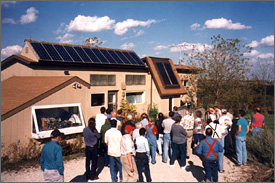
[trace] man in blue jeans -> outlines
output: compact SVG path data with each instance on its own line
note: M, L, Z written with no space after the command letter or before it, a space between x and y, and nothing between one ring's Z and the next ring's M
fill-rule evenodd
M196 150L197 154L202 154L203 156L203 165L205 170L206 176L206 182L211 181L212 178L214 183L218 181L218 171L219 167L218 162L218 154L219 152L223 152L223 148L220 143L220 142L215 139L212 138L212 130L211 128L207 128L206 131L206 138L200 142Z
M248 133L249 129L248 121L244 118L245 113L246 115L245 111L241 110L239 110L239 118L240 118L237 122L237 131L235 135L236 137L236 152L237 156L238 164L237 166L241 166L246 164L247 160L246 142L246 134Z
M164 134L163 151L163 158L162 162L167 164L168 156L170 157L172 155L171 141L171 137L170 132L171 134L171 128L175 121L172 118L174 114L174 112L170 111L169 113L169 117L167 119L163 120L162 126L164 129ZM169 155L169 147L170 149L170 156Z

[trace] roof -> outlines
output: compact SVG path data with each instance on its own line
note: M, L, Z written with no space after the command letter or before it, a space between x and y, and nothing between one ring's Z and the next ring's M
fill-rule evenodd
M178 70L185 70L194 71L195 72L201 70L199 69L194 67L183 65L175 65L175 68Z
M43 99L58 91L76 81L90 89L90 84L81 79L76 76L14 76L1 82L1 119L3 120L34 104Z
M153 79L155 83L159 93L161 97L165 97L178 95L182 95L187 93L184 87L181 82L176 68L174 65L172 60L168 58L148 57L146 57L141 60L145 60L148 66Z
M38 62L22 55L12 55L1 62L1 70L3 70L11 65L12 65L17 62L24 64L28 64L28 65L32 63L36 63Z

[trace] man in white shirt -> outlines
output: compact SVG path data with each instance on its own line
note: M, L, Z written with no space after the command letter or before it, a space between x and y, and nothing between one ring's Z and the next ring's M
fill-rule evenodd
M98 114L96 114L96 128L99 133L100 131L102 126L105 122L105 121L107 118L105 114L106 110L105 107L101 107L100 109L100 113Z
M216 112L216 119L219 119L222 115L222 113L220 109L216 106L213 107Z
M174 112L170 111L169 113L169 117L167 119L163 120L162 126L164 129L164 135L163 152L163 158L162 162L167 163L168 157L169 147L170 149L170 157L172 154L171 141L171 137L170 132L171 134L171 128L172 126L175 122L172 118L174 114Z
M146 182L150 182L152 181L150 173L149 162L150 151L148 141L144 136L145 136L146 129L145 128L141 128L139 131L140 136L135 139L136 151L136 163L139 177L138 182L143 182L142 167L144 166L145 171L144 171L146 179Z
M134 127L130 125L127 125L125 128L125 135L122 136L121 141L121 159L122 167L123 181L126 182L137 182L138 178L138 174L136 165L134 157L135 153L135 149L134 144L131 137L133 133Z
M180 125L185 129L187 133L186 140L187 149L186 150L186 157L188 160L192 152L191 146L193 138L194 119L194 118L192 114L189 110L187 110L184 116L181 120Z
M222 109L221 112L222 112L222 116L219 119L219 124L220 124L222 129L222 133L221 144L223 148L224 148L225 144L225 142L224 144L225 138L228 134L228 129L232 126L232 122L231 118L226 115L227 114L227 110L226 109ZM224 172L223 165L223 161L224 151L223 149L223 152L219 153L219 172L222 173Z
M110 168L111 178L112 182L118 181L117 176L117 174L115 168L115 164L116 164L119 170L120 180L121 181L123 180L122 173L122 165L120 160L121 152L120 147L121 149L121 141L122 135L120 131L116 129L117 121L115 120L110 120L111 128L112 129L107 130L105 134L105 142L108 147L108 152L110 163Z

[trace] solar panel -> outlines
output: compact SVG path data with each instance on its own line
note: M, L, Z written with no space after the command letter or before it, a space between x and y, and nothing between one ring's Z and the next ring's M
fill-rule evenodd
M35 52L39 55L40 60L50 61L63 62L79 62L90 63L111 64L132 65L136 65L143 66L145 65L142 60L138 57L136 53L131 51L116 50L97 48L94 47L92 48L82 46L70 45L64 45L56 43L46 43L33 41L29 41Z
M47 52L44 48L41 43L36 43L32 42L31 44L34 49L35 49L37 53L40 58L40 59L45 60L52 60L48 53Z
M158 69L160 73L160 75L162 78L165 85L171 85L171 83L169 79L165 69L163 63L156 63Z
M81 58L80 58L78 54L73 48L74 47L68 46L64 46L64 47L69 55L70 55L73 60L73 61L78 62L83 62Z
M56 49L63 59L65 61L73 62L73 60L62 45L53 45Z
M170 64L171 63L164 63L164 65L168 75L169 75L169 77L173 85L178 85L179 84L175 75Z

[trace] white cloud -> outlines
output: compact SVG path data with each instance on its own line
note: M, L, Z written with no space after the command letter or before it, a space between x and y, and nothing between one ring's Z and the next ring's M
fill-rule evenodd
M20 23L22 24L26 24L30 23L35 22L37 18L37 14L40 12L33 7L32 7L28 9L27 8L26 14L21 16Z
M265 59L274 58L274 54L272 53L266 53L258 55L258 58L263 59Z
M198 30L196 29L200 28L200 25L201 24L195 23L190 26L191 30Z
M160 52L155 52L155 55L160 55L162 53Z
M168 49L169 47L170 46L163 45L159 45L155 47L154 50L159 50Z
M2 22L2 23L7 24L16 24L15 20L11 18L4 18Z
M89 16L78 15L75 19L71 21L67 27L68 32L98 32L106 30L110 30L115 22L115 20L112 20L107 16L100 17L94 16L93 17Z
M130 19L129 19L125 20L126 21L116 23L114 27L114 32L115 34L120 36L125 34L130 28L132 28L140 26L146 27L144 26L150 26L152 24L157 22L156 20L152 20L152 19L145 21L141 21Z
M145 31L141 30L134 36L136 37L140 36L144 34L144 32Z
M200 52L206 50L204 49L209 49L213 47L213 46L205 44L206 45L199 43L190 43L184 42L176 45L175 44L169 45L159 45L154 48L154 50L158 50L169 49L170 47L170 52L174 52L187 51L192 51L190 50L195 49Z
M7 47L2 49L1 52L1 60L5 59L5 58L14 54L18 54L22 51L22 47L18 45L14 45L12 46L7 46Z
M75 36L74 35L67 33L63 36L56 37L57 41L58 39L60 43L71 43L74 42L70 39Z
M253 50L249 53L244 53L244 56L256 56L260 54L261 53L256 50Z
M16 1L1 1L1 6L6 7L4 8L8 8L12 5L16 4Z
M268 36L264 38L261 39L260 42L259 42L255 40L253 41L249 44L246 46L254 47L252 48L261 47L270 47L274 46L274 35L269 35L271 36Z
M123 43L125 44L121 45L121 48L124 49L131 49L135 46L134 43Z
M61 22L59 28L54 32L57 34L64 33L65 31L65 27L66 25L63 21L62 24Z
M207 29L225 29L234 30L249 29L253 27L251 26L247 26L243 25L240 23L233 23L232 20L228 20L224 18L221 18L217 19L208 20L204 23L204 27L202 28Z

